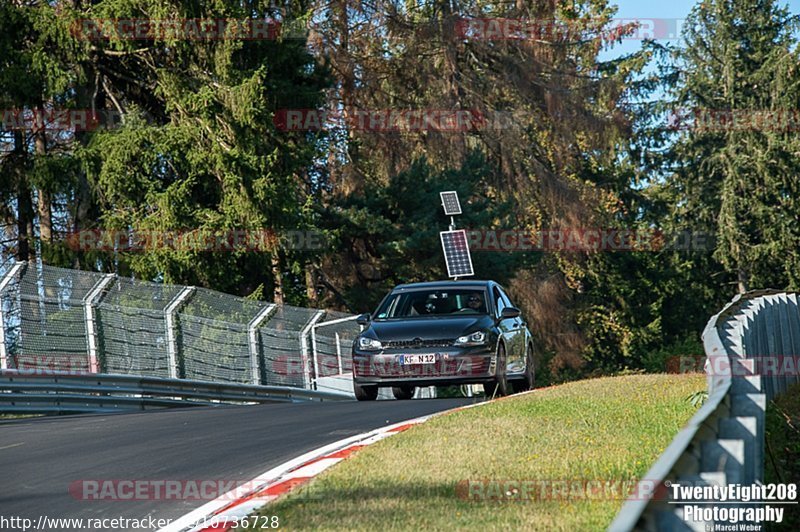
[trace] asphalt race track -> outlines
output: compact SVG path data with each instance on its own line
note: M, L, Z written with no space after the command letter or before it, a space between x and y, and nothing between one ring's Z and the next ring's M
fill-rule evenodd
M206 500L85 500L70 494L69 487L74 481L95 480L235 480L238 485L288 460L329 443L386 425L471 403L475 399L429 399L409 401L342 402L177 409L126 414L69 416L7 421L0 423L0 516L30 518L35 524L42 515L52 518L143 518L151 515L155 518L175 519L204 504Z

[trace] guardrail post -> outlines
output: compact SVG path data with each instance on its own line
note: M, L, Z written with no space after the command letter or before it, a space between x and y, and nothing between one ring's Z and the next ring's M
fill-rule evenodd
M2 297L0 299L0 369L7 369L7 361L8 353L5 334L5 318ZM23 261L19 261L14 264L0 281L0 296L7 286L20 270L26 263Z
M105 274L94 286L84 298L83 303L84 307L85 325L87 337L88 353L88 361L90 373L100 373L99 364L97 330L96 332L95 306L97 301L100 297L105 289L117 276L113 274Z
M308 333L313 330L314 325L321 319L325 312L319 309L312 317L300 333L301 353L304 375L304 388L311 388L311 378L310 374L311 370L309 362L308 349ZM316 381L317 375L317 369L316 352L314 352L313 357L314 380Z
M248 324L248 331L251 371L251 379L253 384L260 384L259 359L259 346L257 329L261 326L264 321L268 319L277 308L277 304L270 304L257 314Z
M167 347L169 362L169 370L171 378L178 378L178 363L177 356L178 350L175 326L175 315L179 306L183 304L191 295L195 289L194 287L184 287L172 300L167 306L164 311L165 315Z

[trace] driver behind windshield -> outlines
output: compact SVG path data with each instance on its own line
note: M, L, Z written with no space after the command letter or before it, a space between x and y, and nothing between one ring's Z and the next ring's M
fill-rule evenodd
M485 313L485 309L483 300L481 292L476 292L469 295L467 299L467 306L461 310L471 310L477 313Z

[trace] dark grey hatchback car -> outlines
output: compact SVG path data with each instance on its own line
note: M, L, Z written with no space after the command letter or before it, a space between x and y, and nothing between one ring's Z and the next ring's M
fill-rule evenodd
M391 387L396 399L411 399L417 386L464 384L483 384L487 396L499 396L532 388L534 383L533 340L519 310L510 301L502 287L494 281L439 281L399 285L386 296L373 314L362 314L357 321L366 328L355 340L352 349L354 390L358 400L375 400L380 387Z

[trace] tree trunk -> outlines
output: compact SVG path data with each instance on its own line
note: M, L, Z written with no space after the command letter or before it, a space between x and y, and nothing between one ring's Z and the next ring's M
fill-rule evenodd
M334 54L334 60L337 65L340 78L340 95L344 121L348 134L345 150L346 159L339 169L339 162L332 158L335 169L331 176L335 192L342 197L348 197L359 188L356 175L356 162L358 158L357 145L357 134L354 130L356 122L354 112L356 108L356 90L354 62L350 52L350 24L348 10L348 0L338 0L332 4L332 11L335 18L339 39L338 48ZM332 145L331 150L337 150Z
M318 300L316 288L316 276L313 263L310 262L305 265L305 275L306 293L309 305L315 307L318 305Z
M275 250L271 257L272 272L274 281L273 298L273 302L276 304L284 304L284 299L283 284L282 280L281 263L279 251Z
M75 193L75 203L72 215L72 231L78 232L89 228L92 221L92 196L89 181L85 171L81 169L76 174L77 181ZM96 69L90 63L82 63L80 67L87 81L76 88L76 98L79 108L88 109L94 112L99 108L103 109L103 103L98 88L98 79ZM88 143L88 135L86 131L75 131L75 141L83 147ZM73 267L81 269L84 255L82 250L77 250ZM80 5L80 0L74 0L76 5Z
M23 131L15 131L14 136L14 170L16 174L17 194L17 236L18 240L17 251L17 260L24 261L35 261L35 250L30 246L34 235L33 224L33 207L31 197L31 193L25 173L26 152L24 135Z
M37 205L39 224L39 231L40 239L43 245L48 244L52 242L52 212L51 208L52 202L52 196L50 191L46 189L46 185L40 183L38 188ZM41 128L34 133L34 145L36 157L45 157L47 153L47 142L45 129ZM41 117L44 114L43 105L37 105L37 111Z
M738 286L738 290L740 294L743 294L749 290L749 285L748 272L744 267L740 266L737 268Z
M442 14L441 27L442 35L447 37L442 39L444 66L446 106L452 110L461 110L463 105L461 89L458 79L459 75L458 54L457 46L458 38L455 30L451 8L449 0L442 0L441 5ZM451 141L451 162L456 165L463 164L467 152L466 136L464 132L458 131Z
M49 191L39 187L38 194L38 210L40 234L41 241L48 244L52 242L52 214L51 210L52 200L52 196Z

